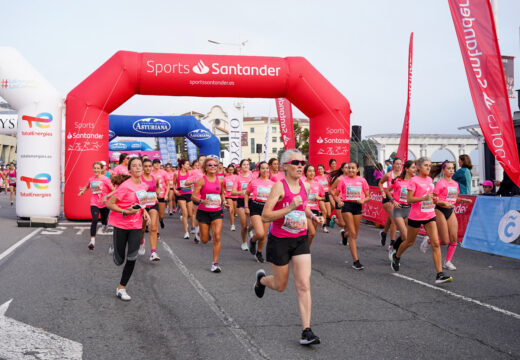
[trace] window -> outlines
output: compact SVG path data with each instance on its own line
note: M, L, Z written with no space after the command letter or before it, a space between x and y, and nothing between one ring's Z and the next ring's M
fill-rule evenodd
M229 141L229 137L227 136L225 137L220 137L220 141L223 142L228 142Z
M272 142L275 143L278 141L278 138L275 136L272 137Z
M275 133L276 133L276 127L272 127L272 132Z
M250 133L254 133L254 127L251 127L250 129Z
M272 151L275 155L276 154L278 153L278 149L277 148L273 148Z
M253 138L250 139L251 141L250 140L251 144L251 154L254 154L256 152L255 143L255 139Z

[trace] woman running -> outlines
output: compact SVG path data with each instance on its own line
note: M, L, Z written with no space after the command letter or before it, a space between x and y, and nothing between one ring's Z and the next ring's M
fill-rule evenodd
M129 301L131 298L126 291L126 287L134 269L138 253L143 219L150 226L150 218L147 212L142 209L146 200L148 187L142 180L142 163L141 159L136 157L131 159L128 164L128 169L130 173L130 178L117 187L113 195L108 201L107 206L111 211L109 218L109 224L114 227L113 246L114 250L113 257L114 262L118 266L122 265L125 261L125 253L126 255L126 263L124 267L119 285L116 290L116 296L120 298L124 301Z
M278 159L275 158L271 158L268 163L269 168L270 172L270 180L274 182L276 182L282 180L285 176L283 172L279 170L279 163Z
M200 231L200 239L205 245L210 239L209 231L211 227L213 246L213 259L210 271L216 273L220 273L221 269L218 263L221 247L221 236L223 217L222 203L226 207L224 188L221 180L216 176L218 163L217 160L211 157L207 157L204 162L203 165L205 175L197 182L192 197L193 201L199 203L197 214L197 219L199 223Z
M454 164L450 162L446 161L441 166L444 176L436 185L433 193L438 197L435 210L438 231L443 245L448 245L445 261L442 268L453 271L457 269L451 261L457 248L458 236L458 223L456 215L453 210L456 203L458 202L471 203L471 200L459 197L459 185L452 177L454 173Z
M168 175L165 170L161 169L161 160L155 158L152 163L153 164L152 175L159 181L158 198L159 221L161 228L164 228L164 219L166 206L166 202L165 197L169 190Z
M304 168L305 181L309 184L309 192L308 197L307 206L316 217L322 216L320 209L320 203L324 200L325 192L323 187L320 182L315 179L315 169L313 165L307 164ZM309 223L309 248L311 245L316 233L317 221L314 220Z
M254 234L249 240L249 250L252 255L256 256L257 261L261 263L265 262L262 252L266 243L268 230L271 223L262 221L262 213L264 205L267 200L273 186L274 182L269 179L269 166L265 161L259 162L259 176L253 179L248 185L244 200L245 204L246 214L249 214L251 223L254 230Z
M323 164L319 164L317 169L319 174L314 179L319 182L322 186L325 192L324 197L324 201L320 202L320 206L323 216L326 220L322 227L324 233L328 233L329 231L327 227L331 220L331 215L332 211L330 199L329 194L329 181L328 176L325 172L325 168Z
M241 225L241 237L242 241L241 248L244 251L248 251L248 248L246 236L248 231L248 226L247 215L244 206L245 206L244 199L247 188L249 183L252 179L252 174L249 169L249 160L243 158L240 163L239 173L238 174L235 181L234 188L231 194L238 196L237 201L237 210L239 217Z
M301 345L320 344L320 339L313 332L310 327L311 319L311 290L310 285L311 269L311 257L307 233L307 218L313 220L317 217L305 206L309 189L309 185L302 182L301 177L304 165L306 164L300 151L292 149L284 152L281 156L281 161L285 174L285 179L279 181L274 184L263 210L262 219L267 222L273 222L268 238L266 254L267 261L271 263L272 275L267 276L263 269L257 270L254 290L257 297L263 297L266 287L281 292L286 289L289 277L289 263L292 263L294 280L298 298L298 303L303 329L300 341ZM324 218L319 217L317 222L322 223Z
M225 191L226 201L228 204L229 214L231 227L230 228L231 232L236 230L235 223L235 217L237 206L237 200L238 196L232 194L233 188L236 181L236 176L237 172L235 167L233 164L229 164L227 168L227 172L223 180Z
M167 206L166 210L169 214L171 217L173 214L174 211L175 213L176 205L175 201L174 184L173 180L176 171L173 168L171 163L167 163L165 167L166 175L167 173L167 178L168 186L169 190L165 198L167 202Z
M225 170L222 162L219 162L218 165L217 172L217 176L220 181L224 181L223 180L226 174L226 172Z
M126 153L121 153L119 159L119 165L114 168L111 173L111 178L112 176L121 175L129 175L128 165L130 158L130 156Z
M90 187L91 193L90 205L92 220L90 230L90 241L88 245L89 250L93 250L95 246L95 238L97 230L97 225L99 217L101 216L102 232L108 232L108 221L109 209L106 207L107 197L110 192L114 190L114 188L109 178L102 174L103 168L101 162L94 162L93 167L93 176L89 178L88 182L79 192L78 196L82 196Z
M423 224L431 243L433 261L437 273L435 283L440 284L453 281L453 277L444 275L442 271L441 256L435 213L434 203L435 198L433 192L434 188L432 179L428 176L431 168L431 163L428 157L422 157L417 160L418 175L413 177L410 181L407 188L407 202L412 204L407 227L407 235L405 240L399 247L397 253L393 254L391 265L392 269L397 272L400 268L400 259L407 248L413 245L421 225Z
M334 221L336 223L341 227L340 234L340 243L345 246L349 245L348 238L349 231L346 223L343 219L341 212L342 207L335 201L335 196L341 197L340 189L338 186L343 177L347 176L348 170L348 163L345 162L341 164L340 168L333 171L329 174L329 196L331 204L334 204L334 208L337 215Z
M142 180L148 187L146 201L144 204L146 212L148 212L150 218L149 233L150 248L151 250L150 261L160 261L160 258L156 252L158 239L159 213L159 207L158 198L160 195L160 183L159 179L152 175L152 171L153 165L151 159L145 159L143 162L143 171ZM143 221L140 246L138 254L143 256L145 253L145 239L146 225Z
M360 263L357 252L357 246L356 241L359 234L359 229L362 216L362 204L370 200L368 184L366 180L358 175L359 169L357 162L350 162L347 167L347 171L344 177L340 178L331 188L331 192L334 193L336 185L341 195L334 198L341 208L341 215L348 229L349 237L349 246L353 261L352 267L356 270L363 270L364 266Z
M417 169L415 161L409 160L404 164L402 173L397 177L393 178L391 182L391 190L392 190L390 199L393 206L393 220L400 234L393 244L390 244L389 251L389 259L392 260L392 256L396 252L400 245L407 237L407 223L411 207L407 199L408 185L413 176L415 176Z
M204 174L201 168L204 162L206 157L203 155L199 155L198 159L193 161L191 165L190 176L186 182L186 185L190 185L193 193L193 191L196 183L202 178ZM190 232L195 235L194 243L198 244L200 241L200 231L196 217L194 216L193 224L195 225L191 228ZM197 209L197 204L193 202L193 213L195 216Z
M191 186L186 184L188 179L191 175L188 169L190 165L189 161L186 159L180 159L178 163L179 169L174 176L175 192L176 197L178 203L181 210L181 220L183 225L184 231L184 239L189 239L188 222L188 218L192 219L191 220L191 225L194 230L195 224L195 220L193 214L192 192Z
M388 231L390 231L390 238L391 240L389 248L392 247L395 241L396 233L396 225L393 221L393 217L392 216L394 207L390 200L392 196L390 192L391 184L392 180L397 177L401 175L402 169L402 160L399 158L395 158L393 161L392 169L387 173L379 180L378 184L382 197L383 208L387 214L387 219L383 231L380 232L381 241L381 245L384 246L386 245L386 239Z
M14 203L14 199L16 195L16 186L17 174L16 169L14 163L9 163L9 168L7 174L7 181L9 186L10 198L10 204L12 207Z

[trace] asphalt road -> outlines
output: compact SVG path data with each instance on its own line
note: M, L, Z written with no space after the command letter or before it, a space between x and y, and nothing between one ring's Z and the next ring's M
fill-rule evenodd
M147 256L139 258L128 287L132 302L121 302L114 294L123 268L116 267L107 252L111 236L98 236L95 251L88 251L89 224L63 220L58 228L41 230L8 256L0 260L0 305L13 298L5 316L83 344L83 359L418 359L503 359L520 358L520 261L458 248L453 261L459 269L452 272L454 282L443 286L440 292L433 284L435 275L430 253L420 254L417 244L405 252L398 277L391 271L385 249L379 245L378 230L374 226L362 225L358 248L360 259L366 269L362 271L352 270L349 252L339 242L338 229L333 229L330 234L319 233L312 246L313 273L311 278L313 303L312 328L322 339L322 345L305 348L298 343L301 330L293 280L283 294L267 290L262 300L255 297L252 287L256 270L262 267L270 274L270 264L259 265L249 253L240 250L239 232L229 232L229 221L225 219L221 257L222 274L212 274L210 270L212 244L196 245L184 238L178 215L167 217L158 250L162 261L150 264ZM0 194L0 254L36 229L16 228L14 211L5 195Z

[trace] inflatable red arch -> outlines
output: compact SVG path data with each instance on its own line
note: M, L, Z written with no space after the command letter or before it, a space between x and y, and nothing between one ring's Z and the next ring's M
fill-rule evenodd
M65 216L70 219L89 219L90 215L88 197L77 198L78 188L84 185L92 173L91 166L93 162L108 158L108 115L135 94L150 95L213 97L286 98L310 118L310 130L309 159L312 164L327 163L332 156L340 163L349 159L350 117L350 106L346 98L303 57L290 57L286 58L268 57L147 53L119 51L68 94L66 101L65 182L64 205Z

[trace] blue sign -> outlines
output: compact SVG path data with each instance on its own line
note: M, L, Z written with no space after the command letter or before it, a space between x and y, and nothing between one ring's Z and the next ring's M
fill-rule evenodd
M161 155L161 162L164 166L167 162L168 164L168 155L166 138L162 137L159 137L158 140L159 148Z
M141 119L134 120L132 124L132 128L137 132L146 135L150 136L154 136L162 134L167 132L171 130L172 126L168 121L162 119L152 118L139 118Z
M462 243L462 247L474 250L520 259L520 197L498 197L478 196L470 217L467 229Z
M109 150L112 151L151 151L152 149L147 143L143 142L120 142L112 141L110 142L109 143Z
M167 141L167 148L169 157L169 161L173 166L177 166L178 164L177 159L177 155L176 146L175 142L173 138L170 137L166 139Z

